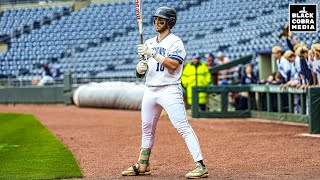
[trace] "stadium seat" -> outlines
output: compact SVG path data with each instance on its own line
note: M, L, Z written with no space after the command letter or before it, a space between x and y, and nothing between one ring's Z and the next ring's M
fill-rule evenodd
M75 60L78 69L74 71L80 78L95 74L99 77L136 76L132 73L139 58L135 51L135 47L139 40L138 29L135 14L135 3L131 1L102 3L93 3L89 6L73 13L71 6L59 6L44 8L33 8L11 9L3 11L0 21L0 34L14 34L17 29L21 31L25 25L32 26L37 22L50 18L51 23L41 25L38 29L34 29L29 33L10 39L10 49L5 53L0 54L0 67L2 75L18 72L22 69L40 63L48 63L61 68L61 72L67 70L69 62ZM179 35L185 43L185 47L188 55L187 60L193 52L197 51L202 55L210 50L214 54L218 51L222 51L233 59L238 58L243 55L251 54L260 49L271 48L277 41L274 32L280 32L282 26L287 20L288 11L287 7L289 3L294 3L293 0L286 1L268 0L264 1L244 0L228 0L224 1L214 0L203 1L197 0L184 0L180 1L170 0L163 1L157 0L146 0L143 4L143 14L150 15L143 18L144 26L144 39L150 38L155 35L151 16L159 5L167 5L176 8L178 12L178 23L173 29L173 33ZM318 39L319 34L314 33L309 35L297 34L296 37L303 42L310 43ZM24 76L34 75L36 71L30 71ZM7 62L15 61L18 63L9 66ZM284 41L280 40L280 44L286 45ZM55 18L59 15L66 15L59 18ZM107 68L115 67L112 71ZM312 0L306 0L312 4Z

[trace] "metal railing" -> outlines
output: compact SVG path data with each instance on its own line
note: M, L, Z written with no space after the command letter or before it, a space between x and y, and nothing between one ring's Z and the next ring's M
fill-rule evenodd
M1 0L0 3L0 5L9 5L22 4L37 3L39 3L40 0Z
M25 4L41 3L59 2L65 2L74 1L72 0L1 0L0 2L0 6L3 5L10 5Z

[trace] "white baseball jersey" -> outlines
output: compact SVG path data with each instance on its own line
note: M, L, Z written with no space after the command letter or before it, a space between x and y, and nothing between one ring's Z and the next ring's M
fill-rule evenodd
M313 68L313 61L311 61L310 56L308 56L307 63L310 70L314 69Z
M301 73L302 69L301 71L301 60L299 56L296 56L294 65L297 72L297 73Z
M281 77L283 77L287 79L288 78L287 75L288 72L291 68L290 64L288 60L282 56L281 58L276 61L277 63L279 73L283 76Z
M161 86L175 84L181 84L181 78L183 66L183 62L186 56L186 54L182 40L178 37L171 33L170 33L159 42L157 36L153 38L147 40L146 43L148 47L154 49L158 53L163 56L179 61L179 65L177 69L173 71L166 68L151 57L147 57L148 67L148 71L146 75L146 86Z
M318 60L315 58L312 64L314 73L316 73L318 80L320 80L320 60Z

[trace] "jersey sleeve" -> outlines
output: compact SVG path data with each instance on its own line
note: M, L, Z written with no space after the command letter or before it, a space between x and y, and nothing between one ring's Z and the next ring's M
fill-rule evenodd
M169 50L168 55L169 58L179 61L179 64L183 64L183 62L186 56L186 54L183 43L181 40L179 40L172 44L172 45Z

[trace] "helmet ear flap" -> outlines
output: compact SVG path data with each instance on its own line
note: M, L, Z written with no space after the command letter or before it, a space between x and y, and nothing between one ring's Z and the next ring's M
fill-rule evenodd
M176 23L176 19L174 17L170 17L167 22L167 26L171 29L175 24Z

